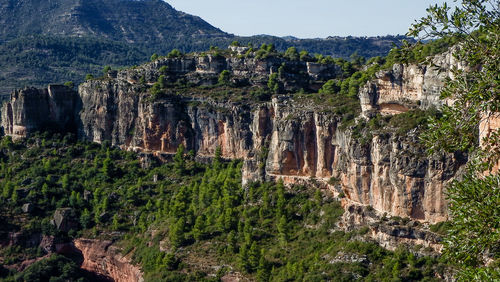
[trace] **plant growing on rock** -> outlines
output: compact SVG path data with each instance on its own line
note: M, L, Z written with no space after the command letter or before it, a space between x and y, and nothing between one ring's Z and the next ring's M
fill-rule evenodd
M453 105L442 107L443 116L439 118L432 118L430 128L423 138L432 153L440 150L453 151L468 151L472 156L462 180L454 180L448 188L449 206L452 217L452 224L445 242L444 256L461 267L459 279L466 281L473 280L495 280L500 278L499 264L500 220L500 176L496 167L500 158L500 128L490 128L488 132L480 132L478 137L478 130L484 130L484 125L499 118L500 106L499 70L500 62L500 2L484 0L461 0L461 6L452 11L446 3L441 6L436 5L428 8L428 15L414 24L410 30L409 35L425 38L442 37L454 37L459 39L453 53L457 60L465 63L468 67L461 69L453 69L453 78L447 82L441 94L445 98L450 97L454 99Z

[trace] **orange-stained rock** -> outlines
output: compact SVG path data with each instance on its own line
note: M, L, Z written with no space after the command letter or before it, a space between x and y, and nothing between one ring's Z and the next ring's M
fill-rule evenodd
M112 279L116 282L140 282L144 281L142 272L140 268L132 264L130 258L126 257L121 254L119 249L112 245L112 242L108 241L85 239L76 239L74 242L74 247L82 253L83 257L81 268L91 272L99 274Z
M402 137L394 133L369 132L362 137L355 129L341 126L341 117L333 113L327 104L305 102L290 96L276 95L268 102L223 101L200 95L195 88L181 95L168 88L158 98L145 91L144 84L151 85L158 79L161 67L167 66L166 80L170 83L184 81L200 86L213 84L221 70L227 68L232 72L233 78L255 86L266 84L270 74L278 72L284 58L255 59L230 57L226 59L190 55L183 58L164 58L133 69L119 71L115 76L100 80L90 80L80 85L78 93L81 100L81 110L79 114L79 137L96 142L108 142L123 149L140 152L146 166L154 156L166 161L182 143L187 151L193 150L197 159L205 160L214 156L219 146L224 159L243 159L243 184L253 181L280 179L293 184L313 177L324 185L332 179L339 182L335 187L353 201L372 206L377 210L398 216L433 222L446 220L448 216L444 191L446 184L453 179L466 160L464 156L449 154L427 158L414 131ZM417 107L424 108L441 105L439 94L444 78L450 76L450 66L459 66L449 53L434 57L433 62L449 71L440 72L434 67L422 65L395 65L392 70L381 72L360 91L360 106L365 117L378 113L395 114ZM290 92L335 77L338 66L321 66L298 61L287 63L281 72L283 88ZM6 122L8 135L23 135L26 130L30 130L30 124ZM11 110L5 107L2 113L10 117ZM16 103L21 107L31 101Z
M492 134L498 133L500 129L500 113L486 113L481 122L479 128L479 138L480 146L484 148L487 144L486 140L492 136ZM492 170L486 173L491 173L498 172L500 167L500 160L498 160L495 166L493 166ZM499 149L500 144L496 144L496 148L491 149Z

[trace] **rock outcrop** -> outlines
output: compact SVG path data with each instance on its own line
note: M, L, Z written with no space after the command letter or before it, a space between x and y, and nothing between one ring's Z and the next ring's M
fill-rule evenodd
M445 79L453 77L452 70L454 68L461 69L465 67L453 56L452 52L445 53L432 57L429 64L395 64L391 70L381 71L376 74L376 79L369 82L360 90L359 94L363 115L368 117L378 113L391 115L405 112L413 108L427 109L431 107L439 108L445 103L451 103L450 99L446 100L440 100L440 91L444 85Z
M406 246L410 247L419 245L422 248L417 250L420 254L425 255L441 252L442 247L441 243L442 239L440 235L430 231L428 224L424 225L412 220L399 218L394 218L390 219L379 213L375 210L368 206L362 206L357 203L344 199L343 204L345 212L338 224L341 229L348 231L352 231L363 227L367 228L365 236L370 239L375 241L385 248L390 250L394 250L402 246Z
M66 130L74 131L76 127L76 121L78 104L79 98L77 92L65 86L55 85L49 85L47 89L26 88L22 90L13 92L9 101L5 103L2 109L2 126L5 134L11 136L15 139L26 137L37 131L49 128L53 130Z
M121 254L119 249L112 245L112 242L108 241L85 239L76 239L73 243L75 249L80 252L83 257L83 261L81 267L83 269L112 279L112 281L119 282L140 282L144 281L142 272L140 268L132 264L130 258L126 257Z
M314 178L327 182L333 177L339 179L345 195L353 200L393 215L434 222L448 219L443 188L465 161L461 156L447 155L434 158L426 158L424 149L418 146L418 139L415 134L404 137L389 133L372 133L373 138L363 143L355 137L350 129L340 129L338 119L335 115L313 109L308 105L300 105L287 97L277 97L270 102L251 106L234 103L219 103L208 100L201 102L172 95L157 101L150 101L147 94L139 94L123 85L106 82L97 91L93 81L79 87L83 103L81 136L96 142L110 140L112 144L126 149L153 153L158 156L175 153L177 146L182 143L188 150L194 150L198 157L214 156L216 148L220 146L223 158L244 160L243 182L281 178L289 183L301 178Z
M107 78L88 81L80 85L78 93L81 106L78 130L80 137L97 142L109 141L115 146L154 155L161 158L174 153L179 145L183 144L187 150L193 150L198 158L212 157L219 146L225 159L243 159L243 182L280 178L289 183L314 178L325 183L335 183L338 190L351 200L360 204L372 206L375 210L397 216L432 222L447 220L447 213L444 187L466 161L464 157L451 154L427 158L414 131L404 137L389 131L371 132L361 139L354 128L341 126L340 119L326 106L316 105L286 96L275 96L272 101L247 103L216 100L197 95L196 88L180 95L169 88L160 98L150 94L147 86L156 82L162 74L167 85L214 85L223 70L230 70L232 83L237 85L258 86L266 83L272 73L277 73L280 86L283 90L314 89L316 85L339 74L337 65L322 65L278 58L257 59L234 56L191 55L178 58L163 58L136 68L110 73ZM439 91L443 75L431 67L396 65L392 71L381 73L360 92L361 108L366 117L377 112L392 114L405 111L414 105L423 107L440 106ZM40 125L34 122L38 116L32 109L33 102L27 96L46 101L54 92L50 86L48 91L32 89L15 93L2 112L10 112L2 122L8 135L21 136L36 129ZM41 104L48 116L62 125L61 114L49 114L64 112L70 107L56 99L54 103ZM453 64L450 54L433 59L445 67Z

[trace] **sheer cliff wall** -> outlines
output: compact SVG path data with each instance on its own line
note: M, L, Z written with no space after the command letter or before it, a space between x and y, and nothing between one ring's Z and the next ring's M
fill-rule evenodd
M283 91L292 92L298 89L313 89L325 81L338 75L338 66L299 62L285 62L281 59L267 59L225 58L209 56L194 57L163 59L132 69L109 73L107 78L88 81L79 86L77 102L71 102L79 114L75 123L80 137L97 142L107 141L124 149L153 154L160 158L174 153L181 143L200 158L213 157L217 147L221 148L224 159L243 159L243 182L282 179L288 183L314 179L329 187L337 193L343 193L350 202L371 206L381 213L431 222L446 220L448 216L444 191L446 185L456 174L465 161L463 156L448 154L427 158L415 131L403 136L388 132L371 132L367 140L359 140L353 128L342 126L340 118L327 109L299 101L289 96L276 96L269 102L225 102L199 96L195 92L179 94L169 91L160 97L153 97L146 89L163 74L167 83L181 83L200 86L216 84L220 71L227 70L231 71L231 82L236 85L263 86L271 73L278 73ZM376 78L361 89L359 96L363 115L368 118L376 113L396 114L418 107L425 108L442 106L438 96L446 73L439 72L434 66L397 65L391 70L377 73ZM18 93L4 106L2 123L6 134L21 137L36 129L38 117L31 109L32 98L20 99ZM65 124L58 112L66 112L66 104L39 102L51 120ZM434 58L446 69L455 63L449 55ZM49 100L44 89L34 96L41 101Z

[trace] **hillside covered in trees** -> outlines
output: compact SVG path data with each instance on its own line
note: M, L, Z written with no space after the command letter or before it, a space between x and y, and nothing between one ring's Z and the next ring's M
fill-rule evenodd
M272 36L241 37L223 32L197 17L177 11L164 1L100 0L84 1L50 1L31 0L27 1L6 1L0 5L0 95L6 95L13 89L30 85L35 86L72 81L77 84L82 82L87 73L96 74L107 65L117 68L136 65L146 62L153 53L166 54L175 48L185 52L208 50L212 45L223 49L236 40L246 45L250 43L256 46L266 43L272 43L279 50L283 51L292 46L296 46L300 50L337 57L348 58L354 53L367 58L386 55L394 44L399 45L404 36L391 36L367 38L355 38L301 39L287 40Z
M12 142L7 136L1 142L2 160L1 169L2 187L0 216L3 236L10 231L19 230L26 238L40 233L46 236L55 236L61 240L84 237L111 238L118 241L125 254L132 253L133 261L141 265L147 281L188 280L217 280L228 272L238 272L247 277L261 281L305 280L309 281L331 279L346 281L359 278L380 280L390 277L405 280L435 279L436 275L444 275L444 263L430 257L418 257L403 249L390 253L374 243L362 241L366 229L350 232L339 231L334 225L343 212L338 201L322 191L298 185L286 189L282 183L254 183L247 187L241 186L241 163L237 161L227 162L217 157L209 164L195 163L181 146L170 164L157 164L147 169L141 168L136 155L103 145L76 141L74 136L43 133L21 142ZM70 267L71 262L53 255L51 259L69 266L57 269L51 262L34 264L19 274L3 270L3 280L25 280L45 273L74 281L85 275ZM43 255L45 250L22 244L1 250L2 264L7 266ZM68 209L65 220L69 224L64 228L50 224L54 211ZM23 210L27 204L31 207L29 211Z

